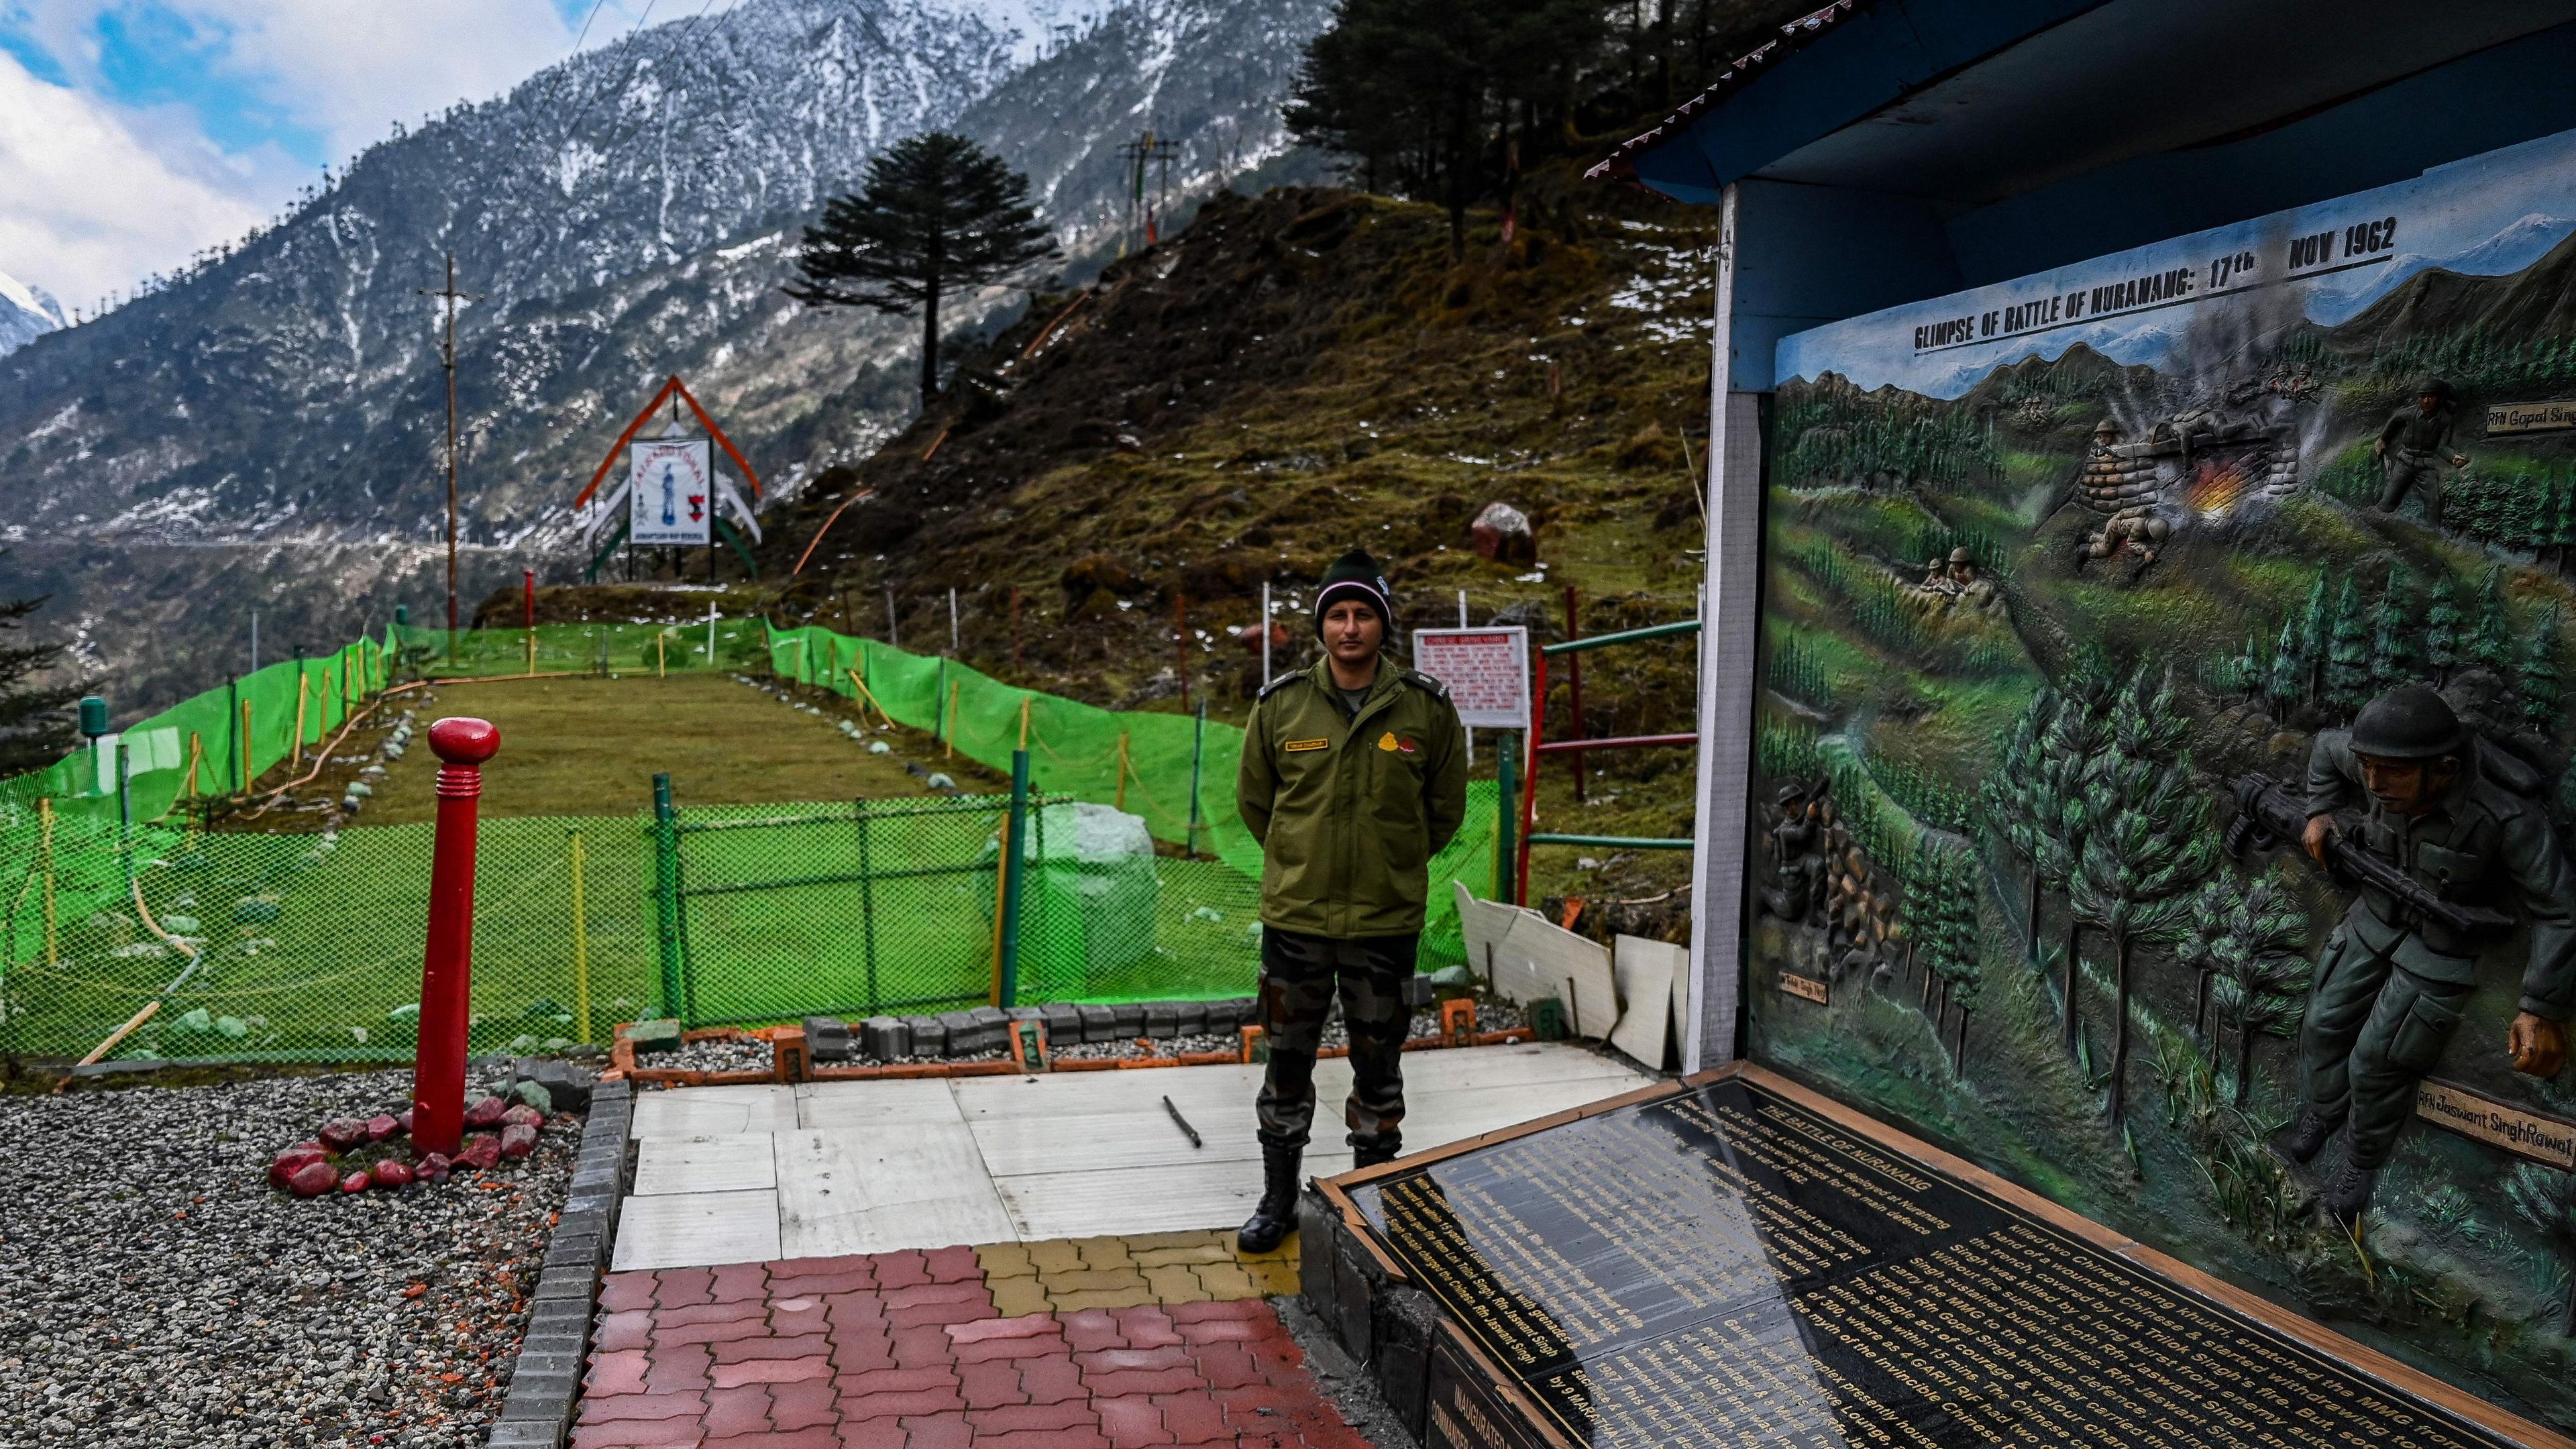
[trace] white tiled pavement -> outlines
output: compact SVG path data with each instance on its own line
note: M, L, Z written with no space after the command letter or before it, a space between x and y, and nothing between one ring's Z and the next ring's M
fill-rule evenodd
M612 1266L632 1270L985 1243L1227 1227L1247 1216L1261 1186L1252 1107L1262 1068L1230 1065L1018 1076L688 1088L639 1094L631 1128L639 1144L634 1187L623 1211ZM1622 1093L1653 1080L1618 1061L1573 1045L1535 1044L1408 1053L1405 1059L1408 1147L1425 1149ZM1317 1146L1306 1158L1306 1172L1325 1176L1349 1166L1338 1123L1350 1079L1346 1060L1318 1063ZM1162 1104L1167 1095L1205 1143L1193 1150Z

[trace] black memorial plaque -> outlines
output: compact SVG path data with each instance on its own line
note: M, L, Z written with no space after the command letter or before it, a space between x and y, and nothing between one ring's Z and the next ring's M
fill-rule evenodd
M1353 1186L1347 1194L1389 1252L1566 1439L1616 1449L1687 1449L1691 1446L2103 1446L2107 1449L2345 1449L2498 1449L2510 1440L1737 1075L1497 1142Z

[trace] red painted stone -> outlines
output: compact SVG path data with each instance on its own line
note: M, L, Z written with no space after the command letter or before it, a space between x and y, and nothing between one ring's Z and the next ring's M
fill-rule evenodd
M355 1194L365 1191L370 1183L370 1174L365 1171L353 1171L340 1179L339 1191L344 1194Z
M366 1140L366 1123L356 1118L339 1118L326 1123L316 1135L322 1145L334 1152L344 1151Z
M299 1197L313 1197L329 1192L338 1184L338 1172L330 1163L317 1158L308 1162L291 1174L285 1185L288 1191Z
M385 1159L374 1164L369 1173L373 1186L380 1189L397 1190L410 1186L415 1179L415 1173L410 1165L395 1159Z
M488 1170L496 1165L501 1155L501 1145L498 1139L489 1134L477 1134L467 1140L453 1160L453 1165L458 1168L468 1168L479 1171Z
M407 1108L394 1115L399 1131L406 1135L411 1132L414 1113L413 1109Z
M433 1183L445 1181L453 1168L452 1160L443 1154L432 1152L422 1156L415 1170L415 1179Z
M503 1128L499 1136L497 1150L500 1157L516 1160L525 1158L534 1151L537 1141L537 1129L525 1124L513 1123Z
M525 1125L535 1128L543 1126L544 1115L531 1106L522 1103L509 1106L500 1120L505 1124Z
M502 1098L487 1095L469 1106L463 1115L463 1125L470 1130L488 1129L500 1123L507 1114L508 1105Z
M281 1189L288 1189L294 1174L309 1164L325 1163L326 1154L318 1144L299 1144L281 1151L273 1161L269 1174L270 1184Z
M366 1141L373 1143L382 1142L400 1131L404 1130L398 1118L391 1114L380 1114L365 1123Z

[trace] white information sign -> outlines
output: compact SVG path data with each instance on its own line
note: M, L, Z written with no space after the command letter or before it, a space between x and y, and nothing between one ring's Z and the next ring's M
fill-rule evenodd
M1523 626L1417 630L1413 637L1413 665L1419 671L1446 684L1464 725L1470 728L1527 729L1530 714L1528 632Z
M714 496L711 443L707 438L663 438L636 441L629 447L630 542L641 545L704 545L710 543Z

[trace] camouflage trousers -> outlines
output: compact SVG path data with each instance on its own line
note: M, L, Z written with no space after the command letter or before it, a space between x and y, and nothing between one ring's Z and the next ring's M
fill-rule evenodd
M2435 453L2392 449L2382 461L2384 486L2378 505L2381 511L2394 513L2411 490L2420 497L2428 526L2440 527L2443 495L2442 459Z
M1339 940L1264 927L1259 1001L1271 1058L1256 1103L1259 1139L1269 1145L1302 1148L1308 1141L1315 1105L1314 1068L1323 1030L1337 988L1349 1037L1354 1083L1344 1111L1351 1147L1397 1149L1404 1108L1400 1052L1411 1023L1403 992L1414 972L1418 935Z
M2328 1121L2350 1120L2351 1162L2375 1170L2386 1161L2413 1114L2418 1083L2438 1063L2473 994L2474 985L2425 980L2395 966L2389 955L2374 955L2338 929L2322 955L2299 1038L2306 1103Z

